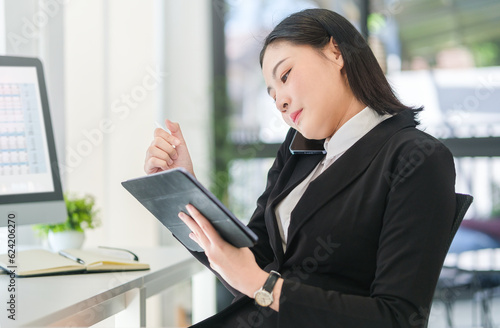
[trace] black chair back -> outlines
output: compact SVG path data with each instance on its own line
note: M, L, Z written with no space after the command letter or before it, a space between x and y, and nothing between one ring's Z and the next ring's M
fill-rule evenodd
M451 231L448 237L448 246L447 250L448 250L458 229L461 224L464 217L473 200L473 196L466 194L462 194L456 193L456 206L454 219Z

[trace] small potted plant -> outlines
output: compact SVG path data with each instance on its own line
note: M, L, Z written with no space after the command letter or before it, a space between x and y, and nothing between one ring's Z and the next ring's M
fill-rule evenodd
M84 229L93 229L99 226L100 222L97 216L98 211L94 208L95 202L94 196L86 195L82 197L78 197L74 195L66 194L64 196L68 214L67 221L56 224L39 224L33 226L34 230L42 237L47 239L52 250L57 251L68 248L80 248L85 240Z

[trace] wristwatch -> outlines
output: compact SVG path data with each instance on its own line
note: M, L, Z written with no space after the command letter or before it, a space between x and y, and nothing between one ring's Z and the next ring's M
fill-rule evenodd
M254 297L256 304L257 304L263 307L267 307L271 305L274 301L273 296L273 289L278 279L281 275L277 272L272 270L269 276L264 284L260 289L255 292Z

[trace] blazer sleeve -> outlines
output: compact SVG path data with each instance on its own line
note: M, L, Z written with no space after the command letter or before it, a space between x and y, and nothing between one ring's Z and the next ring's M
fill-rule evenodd
M436 140L433 151L425 154L425 158L415 159L415 143L393 156L392 164L386 168L391 171L390 189L386 197L386 202L376 259L377 265L369 296L352 295L332 290L326 290L289 279L284 280L280 298L279 327L352 327L387 328L426 327L435 286L447 251L445 241L450 232L455 208L455 174L453 158L449 150Z
M290 129L285 140L280 147L274 162L268 173L266 187L264 193L257 199L257 207L250 220L248 226L258 237L258 243L251 249L256 259L257 264L262 268L272 261L274 256L269 240L265 223L264 214L269 196L278 178L285 163L291 155L288 149L295 131L296 130ZM225 287L235 296L241 296L241 293L232 287L216 272L210 266L210 264L204 252L195 252L188 250L196 259L213 272Z

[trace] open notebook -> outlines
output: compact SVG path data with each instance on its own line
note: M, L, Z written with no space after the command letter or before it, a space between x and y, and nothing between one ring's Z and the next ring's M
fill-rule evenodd
M79 263L76 261L50 251L41 249L35 249L31 250L24 250L17 253L16 258L16 263L17 268L14 269L17 276L21 277L47 275L61 274L121 271L146 270L150 269L149 264L139 262L116 256L111 256L97 250L68 249L63 251L73 257L83 260L84 264ZM5 254L0 254L0 267L8 272L13 269L9 263L9 257Z

